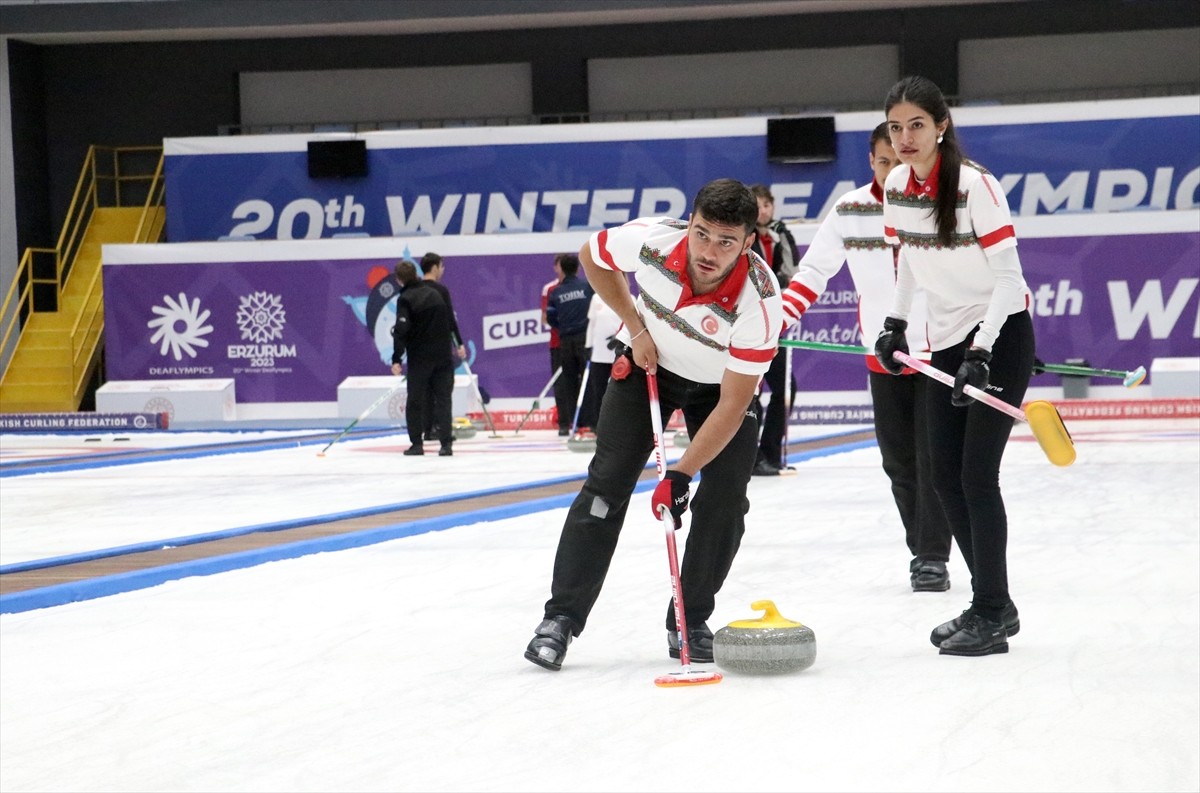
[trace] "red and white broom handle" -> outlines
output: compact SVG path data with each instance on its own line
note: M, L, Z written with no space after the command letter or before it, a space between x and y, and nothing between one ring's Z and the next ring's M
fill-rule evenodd
M678 561L674 522L668 509L662 508L659 513L660 520L665 530L671 579L673 600L677 626L681 663L685 670L690 666L690 652L681 584L681 575ZM661 482L665 477L666 465L665 444L656 374L647 373L646 377L652 428L654 439L656 466L658 477Z
M579 385L579 392L577 395L577 402L572 422L571 431L572 437L579 429L578 421L582 405L585 398L590 372L591 359L589 358L585 365L585 369Z
M1021 409L1007 403L967 383L963 389L965 394L1018 420L1028 422L1026 415ZM895 351L893 355L894 359L951 387L955 386L955 377L935 367L928 363L901 351Z

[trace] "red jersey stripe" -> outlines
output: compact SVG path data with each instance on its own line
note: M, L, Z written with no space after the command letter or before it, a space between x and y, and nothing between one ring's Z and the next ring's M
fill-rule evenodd
M611 270L615 271L619 270L608 249L607 244L608 229L600 231L597 235L597 245L600 255L602 261L597 264L601 264Z
M730 353L731 357L741 360L758 363L769 362L774 358L777 350L774 348L763 350L735 348L730 347Z
M1007 225L996 230L979 238L980 245L986 249L1006 239L1015 238L1015 232L1012 225Z
M809 305L816 301L818 295L811 289L800 283L793 282L789 284L784 292L784 296L788 297L794 294L804 301Z

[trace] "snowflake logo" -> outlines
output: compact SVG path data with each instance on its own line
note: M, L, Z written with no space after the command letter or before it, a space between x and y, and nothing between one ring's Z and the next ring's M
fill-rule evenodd
M184 351L192 358L197 357L196 347L207 347L209 343L204 337L213 331L213 326L204 324L212 312L206 309L200 312L200 301L198 297L189 305L187 294L180 292L177 302L169 296L164 296L163 300L166 306L153 306L151 311L159 317L148 321L147 326L155 330L150 343L160 343L160 355L166 356L169 349L176 361L182 361Z
M175 406L170 400L163 397L153 397L145 403L143 410L149 413L168 413L168 423L173 423L175 416Z
M286 313L282 306L281 297L263 292L257 292L240 298L237 316L237 323L244 340L249 340L259 344L263 344L282 337L282 332Z
M402 390L397 392L389 401L387 408L388 417L394 419L401 419L405 418L406 412L406 400L407 402L406 390Z

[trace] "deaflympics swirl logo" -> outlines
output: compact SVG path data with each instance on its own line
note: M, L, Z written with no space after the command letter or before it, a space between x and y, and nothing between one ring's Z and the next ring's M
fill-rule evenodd
M169 296L164 296L163 301L166 305L153 306L150 310L159 317L148 321L147 326L155 331L151 337L151 343L160 345L160 355L165 356L170 352L176 361L182 361L184 352L191 358L197 357L196 347L209 347L209 342L204 337L213 332L213 326L206 324L211 312L206 309L201 311L199 297L190 302L187 295L181 291L176 302Z

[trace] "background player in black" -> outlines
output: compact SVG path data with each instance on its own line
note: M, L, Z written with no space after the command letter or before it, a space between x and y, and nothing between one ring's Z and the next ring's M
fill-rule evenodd
M422 432L432 390L432 412L441 445L439 454L446 457L452 454L451 400L454 378L449 308L437 290L418 276L416 264L406 259L396 264L395 273L401 287L397 308L397 320L393 330L394 346L391 369L394 376L402 373L401 361L407 353L407 426L411 445L404 455L424 455Z
M782 457L783 438L787 430L788 414L795 390L795 382L785 383L789 378L787 370L787 349L780 348L764 378L771 395L764 415L759 401L754 404L760 415L761 434L758 454L753 472L757 476L776 476L787 466ZM769 265L781 285L786 284L795 272L798 260L797 247L793 236L781 220L774 219L774 197L765 184L754 184L749 187L758 204L756 235L752 248Z
M594 290L587 282L578 276L579 260L578 255L570 254L562 257L559 263L564 278L549 294L547 306L547 323L559 333L559 364L562 368L562 374L555 383L554 390L557 411L558 435L569 436L588 355L586 345L589 309Z
M449 310L449 318L451 335L454 352L458 359L457 364L468 357L464 340L459 329L449 289L441 281L445 273L445 264L443 258L435 252L427 252L421 259L420 266L424 280L440 294ZM432 440L439 437L432 412L427 412L425 417L424 432L424 440ZM433 395L431 390L427 404L432 404Z

